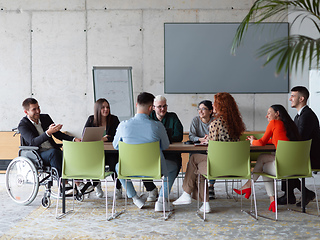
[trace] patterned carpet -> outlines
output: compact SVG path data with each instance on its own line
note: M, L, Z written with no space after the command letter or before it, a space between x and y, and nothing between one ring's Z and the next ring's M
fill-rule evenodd
M245 213L241 212L240 201L226 198L225 185L218 182L215 186L217 199L210 201L212 212L207 215L207 221L203 222L196 214L197 204L194 200L191 205L175 206L173 213L167 221L162 220L162 213L154 212L154 203L147 203L144 208L140 210L132 204L132 200L128 200L128 206L127 211L111 221L105 221L105 198L101 199L92 194L82 202L75 201L75 211L58 220L55 219L55 210L56 202L54 201L49 209L42 208L40 203L43 192L39 192L38 196L30 206L20 206L14 203L7 195L1 181L0 191L1 201L0 205L3 215L0 221L0 239L320 239L320 217L286 210L286 206L279 206L279 221L274 221L274 214L268 211L269 202L262 183L257 184L258 212L269 219L260 217L258 221ZM308 205L307 212L317 214L315 201ZM243 209L250 210L250 200L243 199ZM171 196L173 200L177 198L177 189L175 185ZM117 205L119 210L124 207L124 200L120 200ZM67 206L72 207L72 200L68 199ZM111 201L109 201L109 211L111 211ZM295 209L300 210L294 205L289 206Z

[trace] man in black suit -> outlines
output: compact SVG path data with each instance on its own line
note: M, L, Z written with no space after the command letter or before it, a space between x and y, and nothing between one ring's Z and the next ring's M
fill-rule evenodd
M311 166L312 169L320 169L320 135L319 122L317 117L315 113L306 105L309 97L309 92L306 87L301 86L297 86L291 89L291 95L289 101L291 101L291 107L297 109L298 113L294 119L294 121L297 126L302 140L307 140L312 139L311 150L310 152ZM292 179L288 181L288 200L289 204L295 204L296 200L294 193L294 189L297 188L301 191L301 185L299 179ZM282 180L282 189L286 194L278 199L278 204L283 205L287 204L286 189L286 182ZM312 191L306 188L306 205L315 198L315 193ZM301 202L297 202L297 206L301 206Z
M24 109L26 116L22 118L18 126L18 129L21 135L22 145L29 146L35 146L40 147L38 151L43 161L44 165L51 166L57 169L60 178L62 171L62 152L60 148L52 138L52 135L58 139L61 140L75 141L80 142L81 140L68 135L61 132L62 124L54 124L54 123L48 114L40 114L40 108L36 99L32 98L28 98L23 101L22 105Z

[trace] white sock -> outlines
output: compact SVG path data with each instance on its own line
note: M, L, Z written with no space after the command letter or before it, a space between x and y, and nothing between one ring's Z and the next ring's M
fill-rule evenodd
M191 197L191 194L188 193L184 191L183 192L181 196L185 195L187 197Z
M206 203L205 207L206 205L206 209L210 208L209 202L207 202ZM203 206L204 208L204 204L205 202L203 202Z

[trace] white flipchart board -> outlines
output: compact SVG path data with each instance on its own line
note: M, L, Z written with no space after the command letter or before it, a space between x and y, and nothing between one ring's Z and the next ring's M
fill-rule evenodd
M107 99L110 105L111 113L119 118L120 121L129 119L134 116L133 94L132 83L132 67L93 67L93 75L94 95L95 101L100 98L104 98Z

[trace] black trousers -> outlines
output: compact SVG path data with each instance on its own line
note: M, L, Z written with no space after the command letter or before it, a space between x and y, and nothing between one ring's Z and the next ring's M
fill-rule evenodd
M293 195L294 197L294 189L297 188L300 192L301 190L301 183L300 179L289 179L288 182L288 195L289 197ZM286 180L282 180L281 189L283 191L286 193ZM310 190L305 187L305 189L306 193L308 193L312 191Z

